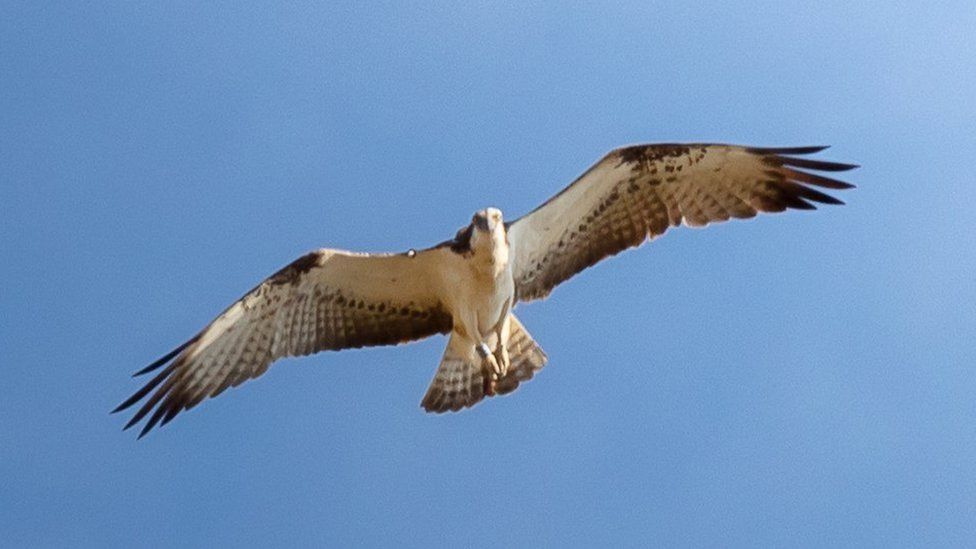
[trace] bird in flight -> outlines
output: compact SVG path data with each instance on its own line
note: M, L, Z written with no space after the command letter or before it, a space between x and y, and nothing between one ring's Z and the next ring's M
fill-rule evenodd
M486 397L510 393L544 366L548 357L512 312L517 303L545 298L554 287L603 259L662 235L671 226L699 227L733 218L751 218L759 212L779 212L789 209L816 209L813 203L842 204L839 200L813 188L848 189L853 185L812 172L838 172L858 166L803 158L827 147L762 148L717 144L646 144L613 149L566 188L523 217L506 222L497 208L481 209L452 239L426 249L386 254L357 253L323 248L302 256L256 286L185 343L134 375L163 369L112 412L122 411L148 397L124 428L130 428L148 415L140 437L203 401L264 373L278 358L313 354L320 351L397 344L449 333L446 350L420 406L430 412L456 411L474 405Z

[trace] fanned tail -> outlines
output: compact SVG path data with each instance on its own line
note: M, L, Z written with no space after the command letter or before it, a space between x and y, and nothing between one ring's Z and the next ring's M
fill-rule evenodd
M491 385L484 377L481 358L476 354L471 344L457 335L452 333L440 365L421 404L425 411L439 413L459 410L475 405L487 396L508 394L515 390L521 382L527 381L546 364L548 357L514 315L510 315L509 338L507 348L511 362L507 375Z
M456 333L452 333L440 364L421 404L425 411L439 413L450 411L457 411L466 407L472 406L484 398L485 390L480 358L475 353L470 344Z

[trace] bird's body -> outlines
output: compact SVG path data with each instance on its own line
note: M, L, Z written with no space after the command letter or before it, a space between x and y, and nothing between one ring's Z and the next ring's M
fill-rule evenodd
M455 323L462 334L475 339L483 337L507 314L514 301L514 284L509 255L509 248L500 211L494 208L489 208L475 215L474 225L480 223L479 218L491 217L489 229L475 229L471 235L469 249L455 254L445 262L445 268L436 275L440 294L445 296L445 305L455 319Z
M508 347L512 324L509 317L515 301L515 289L508 242L501 212L495 208L488 208L475 214L469 231L463 229L450 245L434 248L452 250L451 254L443 254L441 266L432 273L429 281L435 292L442 297L443 306L453 319L453 327L447 350L434 382L422 404L431 412L462 408L477 388L470 386L480 381L482 393L490 395L496 391L498 382L506 377L511 362Z
M450 240L427 249L396 254L361 254L325 248L305 255L259 284L183 345L136 374L164 369L115 410L120 411L149 396L126 428L152 413L142 433L232 386L260 375L278 358L346 348L403 343L439 333L450 335L442 361L421 405L432 412L455 411L475 404L485 397L511 392L545 365L548 357L511 312L517 303L546 297L556 285L605 258L661 235L672 225L694 226L788 209L815 209L810 202L842 203L810 186L844 190L852 185L803 170L842 171L855 166L798 158L824 147L769 149L704 144L631 146L612 151L561 192L527 215L507 224L495 207L481 210Z

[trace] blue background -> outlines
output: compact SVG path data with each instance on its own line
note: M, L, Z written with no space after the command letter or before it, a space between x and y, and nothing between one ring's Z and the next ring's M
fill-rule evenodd
M539 545L964 545L976 541L976 254L973 235L976 134L976 9L971 1L902 7L885 2L790 5L780 2L581 4L271 4L113 3L3 3L0 18L0 536L9 545ZM448 238L479 208L496 205L513 218L532 209L616 145L659 141L718 141L770 146L833 144L821 158L864 165L846 176L859 187L840 196L849 204L693 230L683 229L585 272L544 302L522 305L518 314L552 358L548 368L514 394L455 415L427 416L418 406L446 342L442 337L402 347L331 353L278 363L267 375L202 405L139 442L108 411L140 385L128 375L183 341L255 283L306 251L323 245L374 252L424 246Z

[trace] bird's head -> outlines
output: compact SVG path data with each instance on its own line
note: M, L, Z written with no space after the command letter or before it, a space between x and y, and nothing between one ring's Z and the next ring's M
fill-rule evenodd
M487 234L492 234L504 229L504 225L501 211L496 208L490 207L474 213L472 220L472 225L475 231Z
M487 208L477 212L473 215L471 224L468 229L470 233L470 246L476 256L485 259L489 265L493 265L497 269L504 268L508 261L508 242L506 230L501 211L495 208Z
M508 241L506 231L501 212L495 208L486 208L475 213L472 217L470 224L459 229L451 244L452 250L458 253L463 253L475 250L494 252L498 250L507 248Z
M477 212L473 215L470 227L471 235L471 244L473 248L493 250L504 247L507 242L506 231L501 211L495 208L487 208Z

